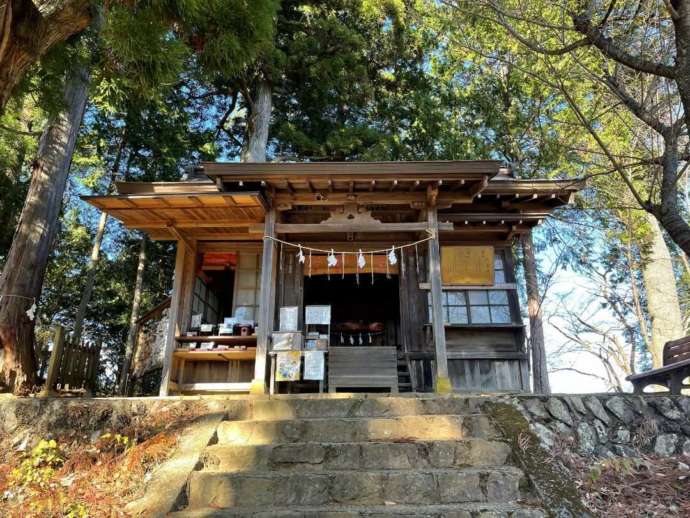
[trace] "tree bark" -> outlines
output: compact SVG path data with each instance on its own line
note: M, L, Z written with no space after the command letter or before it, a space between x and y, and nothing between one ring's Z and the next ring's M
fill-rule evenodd
M251 111L249 119L245 143L241 153L241 162L265 162L272 106L272 96L271 87L267 80L259 79L257 83L252 99L246 99Z
M139 316L144 273L146 262L146 236L141 238L140 248L135 285L133 296L129 326L126 344L125 356L119 378L119 385L118 390L121 395L126 395L129 372L134 351L136 338L137 324Z
M0 280L0 348L4 349L4 363L3 370L6 382L15 393L23 393L35 386L36 360L34 349L34 321L28 318L26 312L40 296L47 260L59 226L58 218L73 153L86 102L89 79L88 71L82 68L76 71L66 81L64 96L65 108L47 124L40 139L36 157L32 167L32 179L14 238Z
M548 375L543 327L542 314L537 275L536 263L531 232L523 236L521 242L522 246L526 288L528 304L528 312L530 323L530 331L529 342L531 351L534 392L540 394L550 394L551 390Z
M671 256L656 218L649 214L647 218L650 229L648 240L642 263L642 271L647 301L647 308L651 322L651 345L650 352L654 369L663 366L663 346L668 341L684 337L684 330L679 302L675 275Z
M55 45L84 30L90 23L92 16L92 1L85 0L0 0L0 113L2 113L11 95L30 67L34 64Z

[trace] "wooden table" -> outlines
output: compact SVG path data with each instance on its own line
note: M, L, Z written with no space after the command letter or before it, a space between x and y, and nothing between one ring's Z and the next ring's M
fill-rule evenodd
M277 364L275 356L281 352L290 352L288 351L270 351L268 354L271 361L270 371L270 375L269 394L271 395L275 394L276 378L276 370ZM319 393L324 393L324 378L321 380L304 380L307 381L318 381L319 385ZM301 363L305 352L313 352L311 351L299 351L301 357L300 359ZM328 350L324 350L322 351L314 351L317 352L322 352L326 355L328 354ZM325 367L324 369L324 377L325 379Z
M223 361L228 362L228 373L232 365L230 362L237 361L252 361L256 359L256 336L200 336L194 337L180 336L175 339L180 343L190 343L211 342L220 345L238 346L232 349L200 349L178 348L174 351L173 356L178 361L176 389L181 392L249 392L251 382L243 382L183 383L185 366L187 361ZM239 346L246 346L240 349Z

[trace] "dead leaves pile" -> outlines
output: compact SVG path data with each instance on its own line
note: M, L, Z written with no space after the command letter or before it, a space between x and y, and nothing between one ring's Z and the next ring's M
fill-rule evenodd
M48 477L31 477L32 459L39 459L34 469L42 469L43 457L37 457L34 446L26 441L19 445L0 440L0 516L6 517L39 518L66 517L70 518L121 517L127 516L124 508L127 503L140 496L153 470L174 452L181 430L199 415L187 409L174 408L128 422L117 430L104 430L85 435L76 431L50 437L50 443L55 443L61 460Z

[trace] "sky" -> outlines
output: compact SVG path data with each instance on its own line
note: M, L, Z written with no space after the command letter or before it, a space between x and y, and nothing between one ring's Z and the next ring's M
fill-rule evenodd
M620 324L614 317L610 309L602 306L601 301L597 296L601 288L596 282L562 264L558 257L559 253L558 246L552 246L536 253L540 271L551 277L547 283L541 282L540 289L546 288L543 302L545 343L551 388L554 393L582 393L605 392L609 390L606 382L596 377L606 378L606 372L601 362L591 353L573 350L573 341L565 336L571 327L572 315L580 318L595 327L617 336L624 345L627 338L620 332ZM595 346L600 343L601 337L592 333L578 333L577 337ZM544 240L547 231L545 225L534 230L534 241ZM557 225L565 225L552 219L546 224ZM623 388L628 391L633 387L626 382ZM599 236L592 232L592 239L596 240ZM521 307L526 308L525 300L521 300ZM529 324L527 318L523 317L525 325Z

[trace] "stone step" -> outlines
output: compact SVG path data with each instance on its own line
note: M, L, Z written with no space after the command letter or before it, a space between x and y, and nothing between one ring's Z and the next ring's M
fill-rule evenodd
M334 417L390 417L412 415L454 414L459 415L481 413L480 407L487 399L479 397L464 397L452 396L442 397L410 393L409 396L326 394L321 398L290 396L292 399L276 396L266 399L228 401L226 405L229 418L233 420L277 420Z
M451 504L449 505L427 505L421 506L399 505L393 505L358 507L322 507L282 509L247 509L243 510L207 508L194 510L187 510L176 513L169 514L169 518L373 518L404 517L427 518L470 518L474 517L489 518L543 518L547 515L540 509L526 505L502 504L495 505L485 504Z
M380 441L393 442L408 441L455 441L473 437L491 439L499 437L487 417L482 415L463 416L459 415L409 415L400 417L352 418L327 418L268 421L223 421L217 429L218 444L242 444L249 445L276 444L300 442L330 442L334 443Z
M510 447L502 442L479 439L470 439L459 441L415 442L410 443L380 442L356 443L292 443L276 445L242 446L214 445L206 448L200 459L205 471L229 472L248 471L297 471L301 472L370 469L411 469L500 466L506 463L510 454Z
M261 508L286 509L297 506L358 505L389 505L404 504L409 505L474 503L488 503L492 504L513 503L519 500L522 471L512 467L496 468L470 468L459 470L438 469L418 470L376 470L330 471L318 473L258 473L254 472L234 473L223 473L200 471L191 473L188 489L188 507L192 509L212 507L217 508Z

